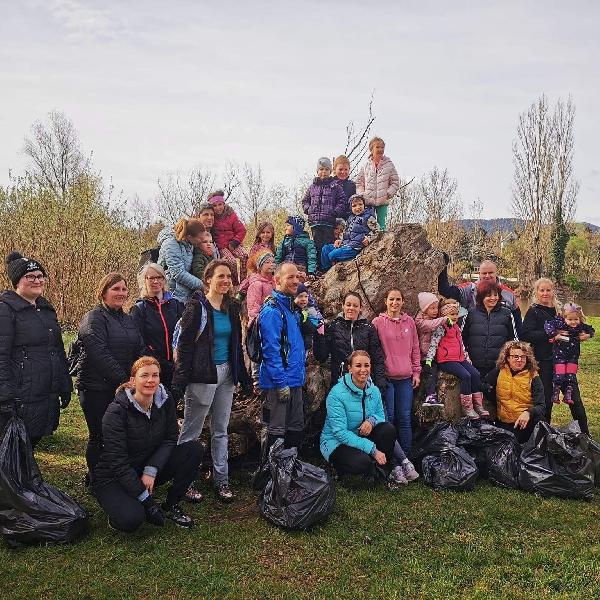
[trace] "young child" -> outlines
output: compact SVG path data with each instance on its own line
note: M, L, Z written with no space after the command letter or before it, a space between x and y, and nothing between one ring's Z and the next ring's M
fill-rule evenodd
M556 404L560 403L560 392L563 391L563 399L566 404L573 405L573 388L577 383L578 360L580 355L581 334L591 337L595 334L594 328L585 323L585 317L581 307L575 303L569 302L563 306L560 314L545 323L544 328L553 345L553 367L554 371L552 401Z
M257 253L265 250L270 252L274 255L276 250L274 241L275 237L275 232L273 224L269 222L261 222L258 226L254 243L249 252L249 257Z
M226 205L223 190L218 190L209 194L208 200L213 206L215 218L213 228L215 242L222 258L231 263L232 267L232 276L234 281L234 285L238 285L240 281L246 277L246 264L248 255L242 244L245 238L246 232L246 228L230 205ZM239 275L236 259L240 260Z
M275 256L275 263L280 264L286 262L291 262L302 265L305 272L311 275L315 274L317 267L315 245L304 230L305 222L304 218L300 216L289 216L286 221L285 235L278 247Z
M346 222L344 219L340 218L336 218L335 226L334 231L334 244L336 240L342 240L344 231L345 231L346 227Z
M356 194L350 198L352 214L349 219L341 241L337 240L332 244L323 245L321 256L321 264L324 271L328 270L334 263L352 260L380 231L373 207L365 207L365 198L361 195Z
M315 333L324 334L324 324L322 316L313 301L313 306L310 305L310 296L307 287L302 283L298 286L294 301L296 305L300 309L301 315L300 329L303 336L306 354L312 347L312 339Z
M202 236L202 241L200 247L194 248L191 270L191 273L196 277L202 280L205 268L214 258L213 253L214 249L211 232L206 231Z
M486 418L490 416L488 411L483 408L483 397L479 372L469 361L463 342L461 332L457 322L459 318L459 305L455 300L445 299L441 302L440 313L446 320L432 334L430 347L426 357L426 364L431 366L433 359L437 361L439 370L455 375L460 381L460 398L463 416L473 419Z
M428 292L420 292L418 295L419 311L415 317L415 323L419 340L421 359L422 373L429 371L428 377L424 378L425 394L426 396L422 406L435 405L443 405L439 401L436 393L437 381L437 363L433 362L429 365L426 364L426 357L430 347L432 334L439 327L447 320L446 317L439 317L439 302L438 298L435 294Z
M399 177L393 162L384 154L385 143L380 137L373 137L369 143L369 158L359 171L356 184L357 193L364 194L368 205L376 206L377 219L381 229L385 230L388 205L399 189Z
M306 192L302 201L303 209L307 216L317 254L317 258L320 262L321 252L324 245L333 243L335 222L336 217L344 218L348 215L347 202L342 186L331 175L332 164L329 158L323 157L317 161L317 176Z
M336 181L340 184L344 192L347 201L346 208L346 214L345 218L349 217L351 213L350 208L350 199L356 192L356 186L355 182L349 179L350 167L349 159L344 155L340 155L334 159L333 167L334 179Z

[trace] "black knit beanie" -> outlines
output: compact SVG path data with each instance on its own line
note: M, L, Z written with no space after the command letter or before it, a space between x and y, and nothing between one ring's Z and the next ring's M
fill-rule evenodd
M7 274L14 288L16 288L18 283L23 276L30 272L39 270L46 276L46 272L43 266L39 262L34 259L25 257L21 254L17 252L12 252L6 257L7 270Z

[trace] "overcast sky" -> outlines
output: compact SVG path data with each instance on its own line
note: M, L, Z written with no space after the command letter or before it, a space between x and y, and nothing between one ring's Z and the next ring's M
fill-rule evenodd
M543 92L551 101L571 95L577 107L575 173L581 184L577 218L600 225L600 121L598 117L600 92L600 5L596 2L407 2L403 1L355 2L250 2L27 0L12 2L1 0L0 13L0 183L7 183L9 168L17 172L24 168L23 139L32 124L52 110L62 110L76 125L84 151L93 151L94 164L126 195L150 199L157 193L156 179L171 171L185 171L199 164L218 170L229 160L261 164L267 180L292 184L305 172L313 173L318 156L343 152L346 122L364 120L372 91L376 118L373 132L386 140L386 151L404 177L419 176L436 165L455 176L465 206L480 197L486 217L508 216L513 168L511 152L518 116Z

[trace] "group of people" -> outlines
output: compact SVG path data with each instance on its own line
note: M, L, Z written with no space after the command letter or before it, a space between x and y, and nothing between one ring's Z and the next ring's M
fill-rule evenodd
M138 273L139 298L128 313L124 309L130 293L124 276L109 272L98 284L97 305L84 315L67 359L55 310L42 296L47 274L41 262L15 252L7 257L7 273L14 289L0 294L0 411L5 421L15 409L23 417L32 445L58 428L59 409L69 405L74 380L88 430L86 483L107 514L112 528L132 532L145 521L161 526L168 519L185 528L193 524L180 501L200 502L202 495L194 484L204 452L199 437L209 416L213 483L218 500L233 502L228 466L228 427L235 388L261 395L266 433L262 455L281 437L286 448L301 447L305 422L303 391L308 353L329 366L331 382L320 441L321 454L342 475L361 474L383 478L392 489L419 478L411 460L415 390L422 387L425 406L440 404L436 392L437 372L446 372L458 378L463 416L474 419L489 417L524 441L539 420L550 419L552 407L562 396L585 433L589 431L576 377L580 343L594 334L579 306L569 302L559 309L552 281L542 278L534 284L533 301L523 321L513 292L499 282L495 263L483 261L478 282L450 285L445 268L439 276L439 296L426 290L418 294L419 311L414 317L405 312L406 297L396 286L387 291L380 314L370 322L361 315L362 297L357 291L344 295L339 315L326 323L310 290L311 277L344 260L351 260L385 227L385 207L398 188L398 177L379 137L370 142L371 154L355 185L348 179L349 161L343 156L332 162L319 158L317 176L303 199L313 239L304 230L304 217L291 215L279 245L273 224L261 223L250 251L244 250L245 228L220 191L212 193L196 215L160 232L158 260L144 262ZM242 343L244 329L260 345L253 362L247 360ZM162 506L155 502L154 488L168 481L172 482ZM177 406L183 406L183 420L178 424ZM248 323L242 315L245 301Z

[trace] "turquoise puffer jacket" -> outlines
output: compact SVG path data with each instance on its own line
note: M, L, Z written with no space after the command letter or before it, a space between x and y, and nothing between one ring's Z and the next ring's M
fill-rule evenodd
M376 445L369 439L358 435L358 429L365 420L371 417L375 426L385 421L381 394L378 388L369 381L364 391L357 387L352 381L350 374L345 374L331 390L326 400L327 415L320 440L320 449L323 456L327 461L336 448L341 445L346 445L360 450L370 455Z

